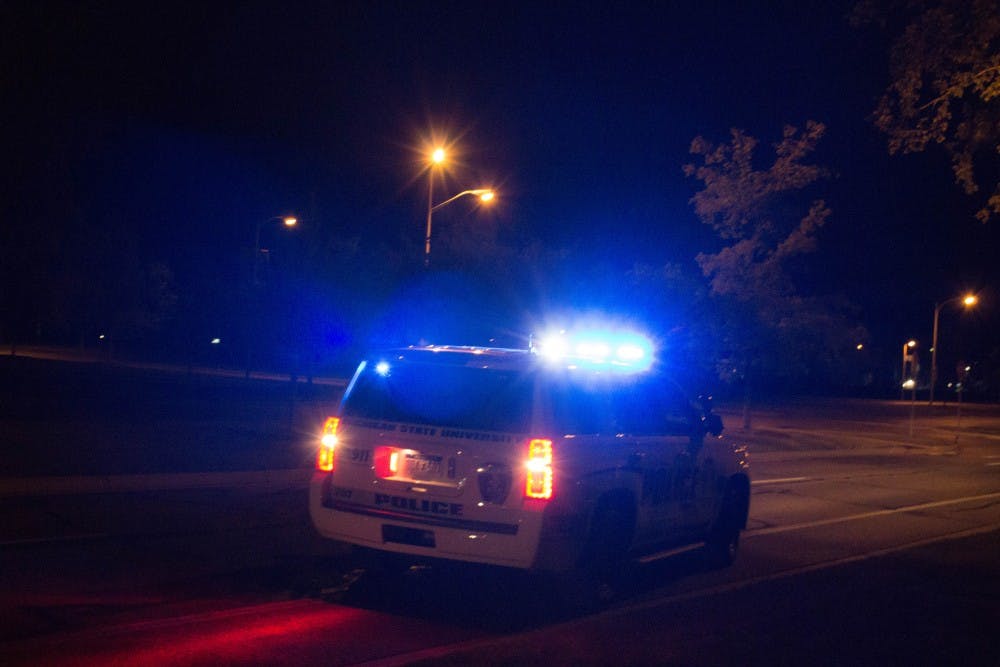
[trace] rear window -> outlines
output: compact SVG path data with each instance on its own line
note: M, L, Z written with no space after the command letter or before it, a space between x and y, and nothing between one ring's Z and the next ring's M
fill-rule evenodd
M655 376L630 381L610 378L589 382L564 381L553 383L547 392L556 423L564 433L569 434L690 435L697 416L697 411L679 388L664 378Z
M530 430L531 420L532 384L528 375L519 371L465 366L408 362L381 365L376 361L368 361L360 368L345 397L342 409L343 416L491 431L526 432Z

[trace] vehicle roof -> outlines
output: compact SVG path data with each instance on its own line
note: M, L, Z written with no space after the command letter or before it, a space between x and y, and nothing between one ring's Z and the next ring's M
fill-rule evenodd
M448 345L423 345L387 349L367 356L368 360L377 363L381 361L394 363L398 362L445 366L550 374L571 373L579 379L601 377L618 381L630 381L643 376L647 377L660 375L655 368L637 372L610 364L596 363L589 359L567 355L554 364L551 358L543 358L533 350L482 346Z
M436 363L444 365L487 366L500 368L523 369L536 364L536 357L530 350L479 346L429 345L389 349L373 355L369 358L383 356L391 360L425 363Z

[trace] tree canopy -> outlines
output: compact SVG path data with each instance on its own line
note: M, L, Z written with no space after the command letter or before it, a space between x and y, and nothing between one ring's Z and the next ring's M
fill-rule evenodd
M995 168L1000 150L1000 4L993 0L862 0L854 9L851 20L857 25L879 24L892 34L893 40L889 56L889 82L873 113L874 124L887 135L890 154L920 152L933 144L941 145L950 158L956 182L968 195L975 195L984 189L992 192L982 199L976 217L984 223L1000 214L1000 176Z
M809 120L804 130L786 125L781 140L774 145L775 158L766 168L760 169L754 165L754 154L759 142L741 130L732 129L730 143L716 145L699 136L692 141L690 153L701 157L701 165L686 164L683 173L702 182L704 186L691 201L700 220L714 229L721 239L733 242L714 254L701 253L696 260L711 283L712 293L719 295L730 295L741 301L765 302L791 294L793 290L784 267L790 258L815 250L817 233L831 213L823 200L814 200L803 217L797 221L790 221L782 206L788 196L807 187L828 174L825 168L805 162L825 132L825 125Z
M724 379L740 380L751 374L779 381L802 382L825 376L828 380L848 367L840 359L865 333L844 314L850 306L836 300L803 293L794 283L793 260L816 250L818 234L832 213L823 200L804 197L804 191L828 175L827 169L808 161L826 130L824 124L809 120L802 129L786 125L781 139L774 145L773 159L757 159L758 140L735 128L728 143L716 144L697 136L689 149L699 162L685 165L683 173L702 182L703 188L690 199L699 218L727 244L714 253L701 253L696 258L717 303L718 374Z

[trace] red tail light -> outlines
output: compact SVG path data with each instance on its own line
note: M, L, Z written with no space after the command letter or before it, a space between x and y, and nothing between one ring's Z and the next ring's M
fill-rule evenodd
M389 478L394 477L399 473L403 451L399 448L391 446L380 446L375 448L374 453L374 467L376 476L383 478Z
M529 442L528 453L528 459L526 463L526 479L525 496L529 498L550 499L553 493L553 462L552 441L547 439L533 439Z
M335 450L337 443L337 432L340 420L336 417L329 417L324 424L320 442L316 465L317 470L328 472L332 471L334 467L335 455Z

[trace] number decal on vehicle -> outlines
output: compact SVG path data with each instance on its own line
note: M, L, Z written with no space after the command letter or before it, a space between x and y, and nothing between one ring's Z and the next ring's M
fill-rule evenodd
M371 459L371 450L367 449L347 449L346 452L349 453L349 458L350 462L360 464L368 464Z

